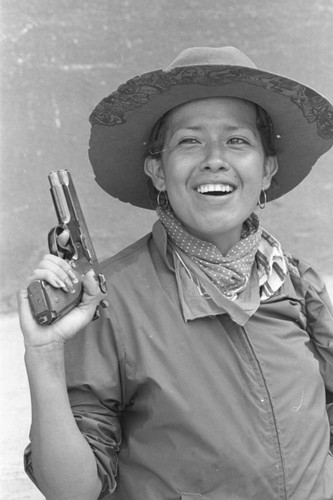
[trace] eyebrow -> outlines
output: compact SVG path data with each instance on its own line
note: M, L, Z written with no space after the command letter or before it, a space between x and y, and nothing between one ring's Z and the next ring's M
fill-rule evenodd
M228 125L223 127L227 132L232 132L242 130L253 132L252 128L249 124L249 126L245 125L236 126L232 125ZM175 133L187 130L196 131L200 131L205 127L200 126L192 125L194 126L189 126L181 127L172 132L172 136Z
M227 131L243 130L247 130L252 131L252 127L250 126L245 125L237 126L230 126L232 125L225 127Z

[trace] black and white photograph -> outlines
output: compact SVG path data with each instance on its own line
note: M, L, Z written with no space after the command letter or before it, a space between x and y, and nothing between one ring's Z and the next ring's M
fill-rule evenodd
M1 48L0 109L0 276L0 500L333 500L333 0L247 0L1 0L0 5Z

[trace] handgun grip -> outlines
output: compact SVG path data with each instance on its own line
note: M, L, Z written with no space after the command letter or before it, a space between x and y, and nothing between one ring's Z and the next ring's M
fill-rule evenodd
M73 292L67 292L60 288L56 288L52 286L47 282L43 280L33 280L28 287L28 296L34 318L41 325L46 325L52 323L60 318L80 303L83 292L83 287L80 280L77 284L73 284ZM77 277L81 276L77 272Z

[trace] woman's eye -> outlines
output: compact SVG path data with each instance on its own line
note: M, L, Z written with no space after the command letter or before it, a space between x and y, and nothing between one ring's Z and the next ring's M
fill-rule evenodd
M239 145L244 144L249 144L249 141L247 139L238 137L232 137L234 138L230 138L228 141L229 144Z
M183 145L181 144L187 145L185 144L192 145L199 144L202 142L199 139L190 137L187 137L180 139L178 142L179 145Z

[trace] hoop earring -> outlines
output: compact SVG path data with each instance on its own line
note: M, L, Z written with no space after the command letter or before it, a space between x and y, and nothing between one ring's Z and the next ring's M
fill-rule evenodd
M157 204L159 207L166 208L169 206L169 202L167 192L165 191L159 191L157 195Z
M264 209L266 205L267 199L267 198L265 190L262 189L262 190L259 197L258 205L260 209ZM262 203L261 199L261 195L263 194L264 201Z

